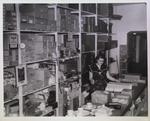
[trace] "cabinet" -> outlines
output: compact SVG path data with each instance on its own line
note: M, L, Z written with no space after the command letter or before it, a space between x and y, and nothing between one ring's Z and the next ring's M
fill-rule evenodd
M132 31L127 34L128 39L127 46L127 52L128 56L127 71L129 73L135 74L139 74L143 77L146 77L147 75L147 65L146 67L147 61L147 49L146 51L147 47L147 32L145 31Z
M111 49L111 36L112 32L111 29L112 25L110 21L113 17L113 6L108 4L99 4L94 3L94 4L3 4L4 12L4 26L3 30L4 54L4 98L5 116L11 116L15 115L20 116L47 116L45 115L65 116L68 109L75 110L81 106L81 88L83 81L84 67L86 62L85 57L90 54L96 56L99 51L103 51L107 53L107 57L109 56L109 52L105 50Z

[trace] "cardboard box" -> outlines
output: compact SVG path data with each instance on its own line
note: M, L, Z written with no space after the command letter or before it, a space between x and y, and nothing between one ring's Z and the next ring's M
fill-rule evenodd
M105 104L109 102L110 98L110 97L109 93L105 93L104 91L96 91L92 93L92 103L95 104Z

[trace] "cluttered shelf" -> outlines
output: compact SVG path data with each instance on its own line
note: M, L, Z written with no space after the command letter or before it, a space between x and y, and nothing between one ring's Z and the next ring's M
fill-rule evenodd
M32 95L31 94L42 91L43 90L57 85L54 84L52 85L46 86L42 88L34 90L28 93L26 93L22 96Z
M26 29L26 30L20 30L21 33L48 33L52 31L43 31L43 30L40 31L40 30L29 30L29 29ZM52 32L53 32L53 31Z
M94 16L92 17L98 16L98 18L105 19L115 20L119 20L123 17L120 15L112 14L112 16L109 12L110 16L108 15L104 15L101 13L97 13L96 15L96 9L93 8L96 8L96 3L94 6L94 4L91 6L85 7L85 6L84 4L80 4L81 6L81 10L79 10L79 4L68 4L70 5L62 4L53 4L55 5L50 5L48 6L49 10L51 8L57 8L55 7L59 8L71 11L72 14L79 14L81 12L82 17L85 17L83 16L87 17L90 16L88 17ZM100 7L99 5L99 9L101 9ZM109 5L108 8L110 7Z
M78 8L79 10L79 4L75 4L77 5L73 4L73 7L71 4L68 6L64 4L56 4L58 5L54 4L56 5L49 5L48 8L55 8L55 7L63 9L69 10L76 13L77 14L79 14L80 11L82 15L92 15L96 13L94 13L89 11L83 10L79 11Z
M21 33L40 33L48 35L62 34L70 34L75 35L79 35L79 32L63 31L64 32L60 31L46 31L40 30L42 31L38 30L32 30L26 29L28 30L20 30ZM11 31L7 30L9 31L4 31L7 32L14 32L16 31Z
M31 64L43 62L47 61L48 62L52 64L54 64L56 61L56 59L51 59L53 58L49 59L44 59L33 61L24 62L24 64Z
M60 81L59 84L68 84L68 83L79 82L79 79L81 79L81 74L78 73L78 74L75 75L70 75L68 74L68 75L65 75L68 78L64 79L64 81ZM69 75L69 76L68 75ZM67 76L68 76L68 77Z

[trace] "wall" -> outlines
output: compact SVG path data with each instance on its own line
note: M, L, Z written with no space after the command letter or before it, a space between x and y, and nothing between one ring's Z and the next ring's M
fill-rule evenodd
M116 49L112 49L110 53L111 57L115 58L116 59L117 57L119 61L119 48L120 44L127 44L127 33L131 31L145 31L147 29L146 20L146 4L142 3L138 3L140 4L131 4L115 5L114 8L114 14L117 14L122 15L122 19L120 20L111 21L113 22L113 33L117 33L114 35L113 34L113 39L118 40L118 48ZM110 67L111 72L117 71L115 67L113 66Z

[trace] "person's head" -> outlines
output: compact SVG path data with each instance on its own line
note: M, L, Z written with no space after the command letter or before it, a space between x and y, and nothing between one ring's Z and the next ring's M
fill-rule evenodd
M99 65L100 66L104 64L105 62L105 57L102 55L98 55L95 59L95 63Z

